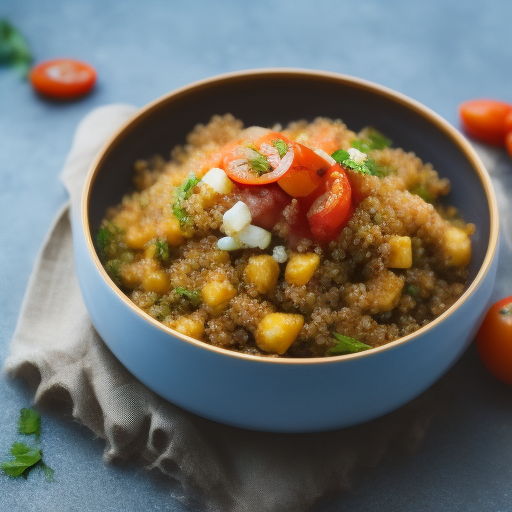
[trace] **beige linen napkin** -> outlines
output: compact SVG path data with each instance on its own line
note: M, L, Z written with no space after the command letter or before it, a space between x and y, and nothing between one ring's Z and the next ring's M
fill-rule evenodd
M105 440L104 460L125 459L135 460L147 469L157 468L180 482L184 495L205 510L226 512L305 511L325 492L349 488L363 468L377 464L387 452L415 447L424 434L432 417L440 409L442 392L431 390L401 409L375 421L356 427L327 433L290 435L253 432L226 426L195 416L162 399L134 378L109 351L93 328L82 300L74 266L71 228L69 218L69 205L65 205L59 213L44 243L30 280L4 371L9 377L27 380L35 392L35 403L43 408L66 403L73 418L90 428L96 435ZM78 209L81 187L90 162L108 136L135 110L132 106L110 105L93 110L79 125L61 177L70 193L71 208Z

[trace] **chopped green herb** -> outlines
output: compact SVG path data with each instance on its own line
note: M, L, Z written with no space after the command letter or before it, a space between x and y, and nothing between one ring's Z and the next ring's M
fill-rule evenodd
M178 287L174 289L175 293L179 296L185 298L189 300L192 306L197 306L199 305L201 301L200 296L200 292L197 290L190 291L183 287Z
M96 239L96 247L101 260L104 260L115 255L117 251L116 237L121 233L121 230L116 226L110 222L105 222L100 228L97 234Z
M275 139L271 141L272 146L277 150L280 157L281 159L288 151L288 146L286 142L281 139Z
M432 203L434 202L434 197L430 191L425 184L421 184L411 189L410 193L417 195L422 198L425 202Z
M327 355L339 355L355 353L362 351L367 350L371 348L371 346L361 342L354 338L344 335L337 333L332 333L334 340L335 345L327 351Z
M248 160L249 165L253 171L254 171L259 175L265 174L271 170L271 166L266 157L262 154L257 151L253 150L251 152L251 156Z
M331 156L335 161L344 167L363 174L376 176L380 177L387 176L392 170L379 165L375 160L368 156L363 162L357 162L352 159L346 150L341 149L334 152Z
M31 408L23 408L20 412L20 418L18 424L18 430L20 434L29 435L34 435L36 439L39 439L41 431L41 418L38 412Z
M196 177L194 173L190 173L188 177L175 189L173 196L173 212L175 216L179 221L181 225L183 225L189 222L190 218L183 206L182 202L189 198L193 191L194 187L198 184L200 180Z
M47 481L53 481L54 471L43 462L42 457L42 450L39 445L33 445L18 441L13 444L10 450L12 459L1 463L0 468L2 473L11 477L20 477L27 478L30 471L36 467L41 468ZM20 417L18 423L18 430L20 434L34 436L38 441L41 431L41 419L39 414L33 409L23 408L20 412Z
M351 144L352 146L362 152L367 153L372 150L378 150L383 149L392 145L392 140L386 137L380 132L373 127L369 127L366 131L364 138L354 140Z
M161 260L163 262L167 261L169 257L169 249L168 242L165 240L160 240L160 239L155 242L156 247L156 251L155 255L157 259Z
M10 66L16 69L21 73L23 77L27 77L33 58L28 43L19 30L12 25L5 19L0 19L0 65Z
M413 297L417 297L419 295L419 291L420 291L418 286L410 284L406 288L405 292Z

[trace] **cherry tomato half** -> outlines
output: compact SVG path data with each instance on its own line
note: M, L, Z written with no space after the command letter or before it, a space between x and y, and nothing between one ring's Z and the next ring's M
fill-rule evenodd
M492 305L487 313L483 322L477 334L477 346L482 361L485 367L496 377L502 381L512 385L512 295L499 301Z
M351 188L349 180L344 170L338 164L334 164L328 171L326 175L325 186L322 192L315 200L308 211L307 216L314 239L321 243L328 243L336 238L350 219L353 209L351 198Z
M56 59L42 62L34 66L30 73L30 80L35 90L41 94L50 97L60 99L72 99L85 95L93 88L96 81L97 74L94 68L88 64L80 61L69 59Z
M322 172L318 173L320 169L326 170L329 164L312 150L287 138L283 134L276 132L270 132L248 146L246 141L238 141L227 146L220 157L220 165L231 179L239 183L247 185L262 185L277 182L283 190L293 197L303 197L309 194L320 185ZM278 151L272 148L272 143L279 140L287 146L287 152L282 157L276 157L276 161L272 160L273 156L268 151ZM252 147L256 148L255 158L251 159L250 155L244 154L252 151ZM262 172L258 172L256 166L261 165L268 167Z
M463 130L470 136L487 143L495 145L503 145L507 129L505 123L506 117L512 113L512 104L500 101L489 99L477 99L464 102L460 105L459 109Z

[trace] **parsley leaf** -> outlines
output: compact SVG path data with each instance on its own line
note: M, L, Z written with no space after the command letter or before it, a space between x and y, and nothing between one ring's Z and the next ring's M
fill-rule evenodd
M368 157L362 162L357 162L351 158L347 150L340 149L332 153L331 157L339 164L344 167L363 174L381 177L386 176L392 172L392 170L379 165L372 157Z
M327 352L328 355L339 355L355 353L362 351L367 350L371 348L371 346L357 340L357 339L344 335L334 332L336 333L331 333L335 340L334 341L335 345L330 348Z
M190 218L183 206L182 202L189 198L193 191L194 187L201 181L196 177L194 173L190 173L188 177L174 190L173 197L173 213L179 221L181 225L183 225L189 222Z
M277 150L280 158L284 158L283 157L288 151L288 146L286 142L281 139L275 139L271 141L272 146Z
M41 431L41 418L38 412L31 408L23 408L20 412L20 418L18 424L18 430L20 434L29 435L34 435L36 439L39 439Z
M190 291L185 288L180 286L174 289L175 293L179 296L183 298L185 298L189 300L192 306L197 306L199 305L201 301L199 291L197 290Z
M111 257L115 255L117 251L116 239L121 232L121 230L111 222L105 222L100 228L96 236L96 246L99 256L101 260L105 260L109 256Z
M3 473L11 477L26 476L25 472L33 467L41 460L42 456L41 449L39 448L31 447L21 442L17 442L12 445L10 452L15 459L2 463L1 468Z
M33 58L28 43L19 30L12 25L5 19L0 19L0 65L10 66L16 69L21 73L23 77L27 77Z
M372 127L368 127L363 133L365 132L365 137L352 141L351 145L355 148L362 152L367 153L372 150L378 150L383 149L392 145L392 140L384 136L381 132Z

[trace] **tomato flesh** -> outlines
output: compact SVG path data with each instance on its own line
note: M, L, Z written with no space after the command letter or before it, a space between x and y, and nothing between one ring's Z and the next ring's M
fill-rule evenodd
M95 69L88 64L80 61L69 59L56 59L42 62L33 67L30 73L30 80L35 90L45 96L60 99L70 99L79 97L85 95L94 87L97 76Z
M487 143L495 145L503 145L507 131L506 124L507 117L512 114L512 104L500 101L489 99L477 99L465 102L460 105L459 110L463 129L469 136Z
M477 334L477 345L480 357L484 365L495 377L504 382L512 385L512 295L499 301L492 305L487 313L481 326Z
M325 182L320 194L316 198L308 211L307 216L311 231L315 240L325 244L335 239L348 222L353 212L351 187L346 173L339 164L335 164L327 171Z

